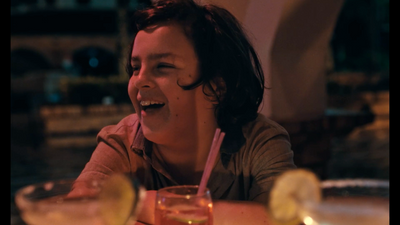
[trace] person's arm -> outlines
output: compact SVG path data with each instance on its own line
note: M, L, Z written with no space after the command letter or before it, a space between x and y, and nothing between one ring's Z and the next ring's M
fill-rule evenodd
M109 125L102 128L96 137L97 145L92 154L89 160L77 178L76 182L91 180L103 180L109 177L111 174L116 173L132 174L136 171L137 161L141 160L130 148L131 145L137 131L137 124L133 115L129 115L123 119L116 125Z

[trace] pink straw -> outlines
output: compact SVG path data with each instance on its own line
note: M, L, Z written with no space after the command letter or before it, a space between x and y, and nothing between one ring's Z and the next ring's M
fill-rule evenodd
M210 150L203 173L202 177L197 194L199 195L203 193L205 189L212 170L221 145L224 138L225 134L223 131L222 133L218 127L216 130Z

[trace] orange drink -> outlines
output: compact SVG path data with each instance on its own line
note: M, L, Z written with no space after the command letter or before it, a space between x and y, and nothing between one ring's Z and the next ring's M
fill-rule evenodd
M155 225L212 225L212 199L209 191L207 188L202 194L197 194L198 189L198 185L183 185L181 186L174 186L165 188L158 190L156 199L155 220Z

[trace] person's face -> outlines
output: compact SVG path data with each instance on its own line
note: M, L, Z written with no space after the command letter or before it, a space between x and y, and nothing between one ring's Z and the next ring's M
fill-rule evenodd
M212 103L206 99L201 86L191 90L184 90L177 84L184 85L192 84L199 76L199 63L192 44L185 34L182 28L176 24L168 24L139 31L134 41L131 56L131 64L133 69L133 73L130 79L128 87L128 92L136 112L139 116L143 131L146 138L156 143L166 143L175 139L180 136L189 134L198 128L200 123L210 123L209 119L214 118L214 114Z

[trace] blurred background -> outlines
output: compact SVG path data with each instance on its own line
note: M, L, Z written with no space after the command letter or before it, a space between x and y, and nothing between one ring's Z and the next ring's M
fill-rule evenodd
M13 202L15 190L25 185L50 179L76 177L89 159L96 144L95 139L97 133L104 125L113 124L134 111L127 94L128 77L125 73L124 64L130 41L131 27L130 15L136 10L149 4L151 0L11 0L10 98L11 168L11 224L22 224ZM389 0L344 0L331 20L332 29L327 36L328 44L324 46L323 73L318 75L323 80L323 103L314 106L323 109L322 113L306 118L275 118L290 132L296 163L299 167L309 168L319 175L321 179L359 177L383 179L389 179ZM286 13L300 17L306 14L318 17L317 11L330 9L315 8L316 0L288 0L285 7L294 7ZM299 26L282 17L277 20L276 36L284 34L284 29L307 30L313 23ZM281 52L273 46L300 45L301 36L278 38L272 44L272 51ZM284 63L286 58L272 53L271 67ZM303 68L316 63L308 60ZM272 77L278 75L271 72Z

